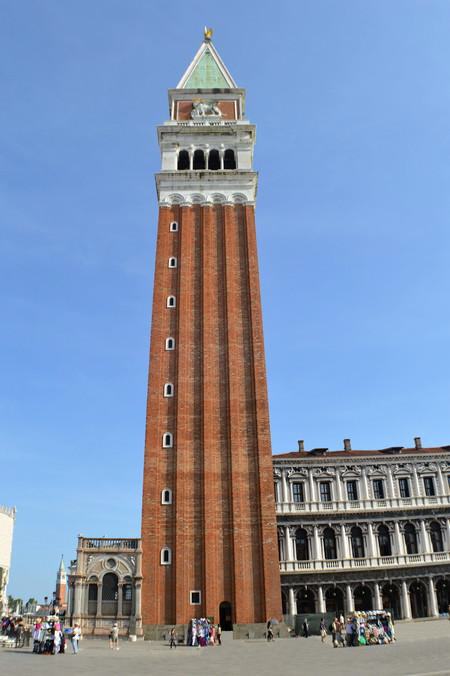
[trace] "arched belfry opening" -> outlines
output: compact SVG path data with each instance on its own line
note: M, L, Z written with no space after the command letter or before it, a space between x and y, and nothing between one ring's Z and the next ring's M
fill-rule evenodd
M189 154L187 150L182 150L179 152L178 159L178 164L177 166L178 170L189 170L190 166L190 161Z
M212 149L209 154L208 161L208 169L211 170L219 170L220 168L220 158L219 151L215 149Z
M233 629L232 614L232 607L230 602L226 601L221 601L219 609L219 622L221 627L223 631L230 631Z
M193 169L196 170L203 170L206 168L205 161L205 155L202 149L196 149L194 153L193 162Z
M225 152L224 157L224 169L227 170L232 170L236 169L236 165L235 154L233 150L228 148Z

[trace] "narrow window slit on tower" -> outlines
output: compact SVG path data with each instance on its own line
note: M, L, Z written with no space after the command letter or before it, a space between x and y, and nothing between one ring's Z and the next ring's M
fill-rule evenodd
M167 397L172 397L174 392L174 388L172 383L165 383L164 388L164 396Z
M165 349L168 350L174 350L175 348L175 339L171 337L167 338L166 339L166 345Z
M178 230L178 223L174 221L170 223L170 228L169 228L171 232L177 232Z
M170 565L171 563L171 551L169 547L165 547L161 549L161 560L160 558L161 565Z
M171 433L167 432L163 434L163 448L172 448L173 446L173 436Z
M170 489L166 488L162 490L161 498L162 504L167 505L173 504L172 503L172 492Z
M168 261L168 267L171 268L176 268L177 266L177 258L175 257L170 257Z
M176 300L175 296L168 296L167 301L167 306L168 308L172 308L176 307Z

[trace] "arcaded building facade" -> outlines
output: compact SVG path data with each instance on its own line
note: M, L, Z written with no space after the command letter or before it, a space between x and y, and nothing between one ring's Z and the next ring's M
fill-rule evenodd
M345 440L345 450L334 452L323 449L303 450L303 444L299 441L299 451L277 455L273 459L283 611L286 615L391 608L396 618L434 617L448 611L450 583L450 447L422 448L421 440L417 437L413 448L394 447L375 451L351 451L350 440Z
M120 635L142 635L141 610L142 558L141 542L139 538L90 538L79 535L76 559L71 561L68 577L68 605L66 614L71 624L76 622L80 624L83 633L87 635L108 635L114 622L118 623Z
M267 618L281 615L275 508L272 480L272 463L255 226L257 174L252 166L256 127L245 118L245 91L238 87L213 46L209 33L177 86L169 92L169 120L157 129L161 153L161 171L155 176L159 209L152 320L143 495L142 537L144 577L142 607L144 631L149 638L169 625L186 623L193 617L211 616L224 627L266 622Z

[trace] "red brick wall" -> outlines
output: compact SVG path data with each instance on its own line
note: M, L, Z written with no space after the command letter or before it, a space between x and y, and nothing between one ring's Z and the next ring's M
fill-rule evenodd
M234 623L258 622L280 614L280 586L261 311L253 208L236 205L162 208L160 212L155 272L143 496L143 625L185 622L192 616L211 615L218 619L220 601L232 603ZM165 544L174 550L171 566L160 566L160 550ZM160 493L165 486L173 489L173 506L161 506ZM162 434L166 431L174 433L174 449L162 449ZM189 606L189 591L202 591L202 606ZM175 397L167 399L162 396L165 381L175 384ZM177 295L177 309L166 309L166 298L170 294ZM165 337L176 338L176 351L165 351ZM178 256L178 269L169 269L166 264L170 255ZM178 220L179 233L169 232L169 222Z

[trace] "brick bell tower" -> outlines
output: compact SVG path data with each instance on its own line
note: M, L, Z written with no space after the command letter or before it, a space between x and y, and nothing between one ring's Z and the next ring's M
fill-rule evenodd
M156 177L159 211L154 287L146 429L142 524L143 576L142 615L145 635L150 638L161 631L161 625L185 624L193 617L213 616L226 630L233 624L259 623L281 615L280 583L264 349L255 227L256 172L252 169L256 127L245 119L245 90L238 88L211 42L211 32L205 28L205 39L176 88L169 90L170 119L157 129L163 167Z

